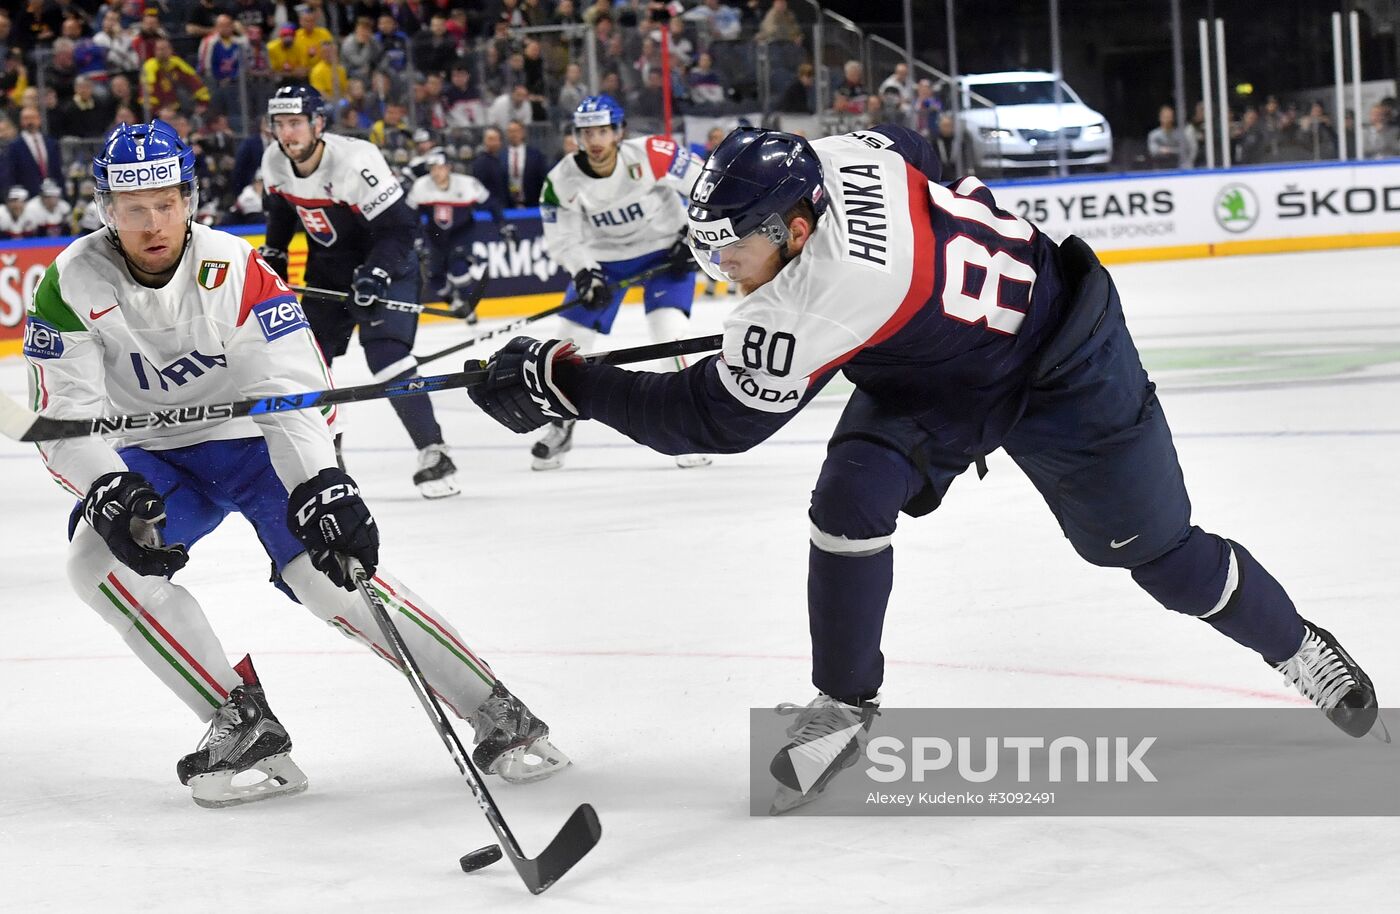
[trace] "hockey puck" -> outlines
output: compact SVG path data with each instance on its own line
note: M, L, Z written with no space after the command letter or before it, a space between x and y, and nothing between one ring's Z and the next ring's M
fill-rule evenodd
M461 857L460 862L461 869L465 872L470 873L486 867L500 860L503 854L499 845L492 844L475 850Z

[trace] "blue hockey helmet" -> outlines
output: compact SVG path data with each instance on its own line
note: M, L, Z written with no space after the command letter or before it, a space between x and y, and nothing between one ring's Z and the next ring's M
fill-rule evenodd
M330 109L319 91L307 84L282 85L267 101L267 114L270 125L274 116L298 114L305 115L310 119L320 115L327 124L330 118Z
M120 124L108 134L101 151L92 159L92 173L95 185L95 200L101 220L113 232L116 228L110 209L113 194L178 186L188 202L189 219L193 217L198 206L194 151L167 122L156 119L148 124Z
M621 105L608 94L585 97L576 108L573 115L573 126L575 130L587 127L610 126L620 130L625 124L625 112Z
M785 247L790 234L785 214L802 201L807 201L818 220L828 206L821 164L812 146L799 135L743 126L731 132L711 153L690 193L688 238L699 262L713 278L730 281L734 278L718 268L720 251L757 234L779 250Z

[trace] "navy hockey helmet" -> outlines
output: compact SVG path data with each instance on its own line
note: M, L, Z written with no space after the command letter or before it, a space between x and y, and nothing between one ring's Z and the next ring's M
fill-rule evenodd
M732 279L718 268L720 250L757 234L781 250L791 235L784 215L802 200L808 203L819 220L828 204L820 161L808 141L794 134L741 126L730 133L712 152L690 193L688 238L699 262L714 279Z
M325 123L330 120L330 109L319 91L307 84L282 85L267 101L267 114L270 124L276 115L304 114L310 119L320 115Z
M575 131L587 127L610 126L620 130L625 124L625 112L621 105L609 95L602 94L584 98L576 108L573 115L573 126Z
M92 160L92 174L95 186L95 200L100 218L114 234L117 228L111 208L113 194L178 186L188 203L187 224L198 208L198 200L194 150L180 138L176 129L157 118L148 124L120 124L108 134L101 150Z

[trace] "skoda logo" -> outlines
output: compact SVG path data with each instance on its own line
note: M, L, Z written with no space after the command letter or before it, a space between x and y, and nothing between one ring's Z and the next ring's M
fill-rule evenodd
M1222 229L1232 233L1242 233L1253 227L1259 219L1260 209L1257 197L1253 191L1246 185L1236 183L1227 185L1220 190L1215 199L1214 208L1215 219Z

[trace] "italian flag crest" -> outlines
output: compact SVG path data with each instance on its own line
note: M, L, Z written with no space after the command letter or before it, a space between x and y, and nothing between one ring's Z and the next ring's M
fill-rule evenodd
M632 164L628 166L628 172L631 179L636 180L640 180L642 176L642 166L639 164Z
M200 286L208 290L214 290L223 283L229 270L230 262L224 261L203 260L200 266L197 279Z

